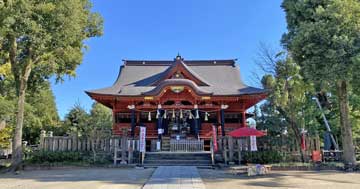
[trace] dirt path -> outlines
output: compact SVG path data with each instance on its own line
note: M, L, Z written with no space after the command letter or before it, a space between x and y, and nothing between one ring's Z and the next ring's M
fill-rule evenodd
M221 170L203 170L199 169L200 174L204 183L205 183L207 189L217 189L222 188L226 189L239 188L245 188L249 189L258 188L304 188L327 189L331 188L342 189L360 189L360 173L346 173L334 171L311 172L309 171L273 171L270 175L254 177L248 177L245 175L235 175L227 171Z
M100 168L91 168L87 169L56 170L29 171L25 171L18 175L10 174L0 174L0 189L62 189L66 188L73 189L82 189L80 188L89 189L121 189L125 188L136 189L141 188L151 175L155 169L122 169L110 168L106 169Z

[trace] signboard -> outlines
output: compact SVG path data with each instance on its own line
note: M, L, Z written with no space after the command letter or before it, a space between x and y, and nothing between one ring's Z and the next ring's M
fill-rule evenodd
M217 135L216 126L214 125L212 126L212 130L213 142L214 152L218 151L217 139Z
M253 151L257 151L257 145L256 136L250 136L250 150ZM256 129L256 123L255 121L253 122L250 124L249 123L250 127L251 128Z
M140 127L140 134L139 147L139 151L141 152L145 152L146 150L146 139L145 141L146 137L146 127Z
M158 130L158 134L163 134L164 133L164 129L160 128Z

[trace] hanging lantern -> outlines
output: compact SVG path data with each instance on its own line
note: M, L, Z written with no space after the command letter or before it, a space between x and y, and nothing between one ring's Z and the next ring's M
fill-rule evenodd
M160 115L159 109L158 111L157 109L156 118L157 119L158 119Z
M208 112L205 112L205 114L204 121L208 121Z
M183 113L181 109L180 110L180 119L183 119Z
M189 114L189 119L193 119L193 116L190 109Z
M172 118L176 119L175 118L175 112L173 108L172 114Z
M167 119L167 112L168 111L164 110L164 114L163 118L166 119Z
M151 121L151 112L148 112L148 121Z
M196 117L194 118L199 119L199 112L197 108L196 111Z

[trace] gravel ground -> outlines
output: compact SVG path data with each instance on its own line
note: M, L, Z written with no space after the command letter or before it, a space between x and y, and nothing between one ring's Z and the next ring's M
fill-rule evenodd
M155 169L140 169L130 168L126 169L116 168L91 168L87 169L75 168L77 169L61 170L50 170L28 171L24 171L17 175L8 173L6 174L0 174L0 189L62 189L66 188L73 189L83 189L81 188L90 189L121 189L125 188L134 189L141 188L151 175Z
M307 171L272 171L271 174L263 176L249 177L245 175L235 175L228 171L222 170L211 170L199 169L200 174L204 183L205 183L207 189L217 189L222 188L226 189L239 188L245 188L249 189L258 188L305 188L328 189L332 188L349 189L360 189L360 173L347 173L335 171L323 171L319 172Z
M126 169L110 168L91 168L87 169L75 168L76 169L60 170L22 171L19 175L9 174L0 174L0 189L62 189L66 188L75 189L120 189L127 188L134 189L141 188L152 174L155 169L138 169L130 168ZM353 188L360 189L360 173L346 173L335 171L323 171L319 172L305 171L274 171L270 174L265 176L248 177L245 175L234 175L230 171L222 170L198 169L206 188L211 189L254 188L314 188L318 189L333 188L339 188L344 189Z

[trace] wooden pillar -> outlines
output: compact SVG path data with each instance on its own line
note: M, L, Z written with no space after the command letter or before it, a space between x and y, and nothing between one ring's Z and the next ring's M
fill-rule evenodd
M246 122L246 113L245 109L242 113L242 127L247 127Z
M234 150L233 139L231 136L228 136L228 140L229 154L229 161L232 162L233 162L233 155L234 151L232 150Z
M44 142L45 144L46 131L45 130L41 130L40 137L40 149L43 150L44 150L45 145Z
M117 116L116 113L117 104L116 101L117 103L116 98L112 104L112 133L116 133L118 132L117 130L118 128L116 126L117 123L115 122L117 122L116 117Z
M241 139L237 139L237 143L238 157L238 164L241 165L241 154L242 148L241 143Z
M140 123L141 119L141 112L136 112L136 123Z
M112 120L113 132L115 132L116 126L116 113L114 108L112 111Z
M131 108L131 137L134 138L135 134L135 130L136 122L135 118L136 120L135 112L135 108L133 108L135 107Z
M194 127L195 135L196 139L198 139L199 133L199 119L200 119L198 110L198 106L196 104L194 107L194 125L195 129Z
M121 162L119 163L123 164L127 164L126 159L127 161L126 157L126 153L128 149L126 148L128 148L127 141L127 134L128 132L126 128L123 128L122 130L121 145Z
M220 121L221 126L221 130L222 136L225 136L225 115L224 110L225 109L221 108L220 113L220 117L221 123Z
M162 129L163 119L163 113L164 113L162 109L158 108L157 112L158 111L157 125L158 135L158 140L161 141L162 137L162 133L160 132L163 128Z
M229 150L228 146L228 142L227 137L223 137L222 139L224 140L223 143L223 153L224 163L227 164L228 162L228 154L227 154Z

